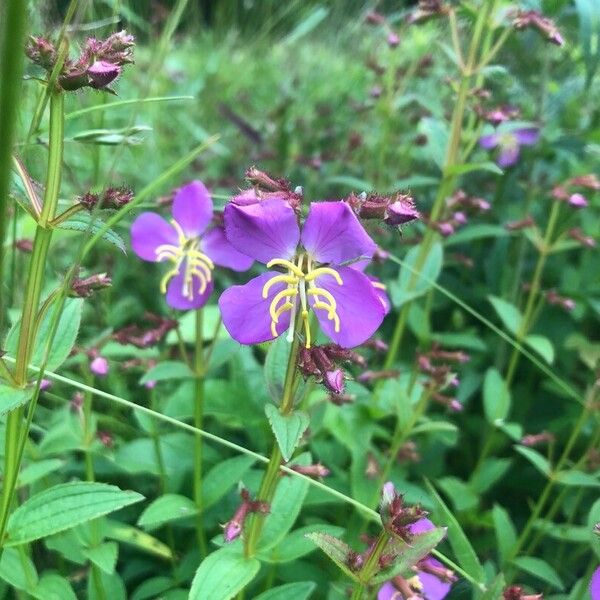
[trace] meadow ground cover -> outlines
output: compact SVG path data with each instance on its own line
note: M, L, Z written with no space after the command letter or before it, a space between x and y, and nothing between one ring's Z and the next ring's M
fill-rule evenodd
M2 598L138 600L316 599L443 600L600 600L600 261L596 247L600 226L600 4L594 0L422 0L418 2L231 1L5 0L0 11L0 592Z

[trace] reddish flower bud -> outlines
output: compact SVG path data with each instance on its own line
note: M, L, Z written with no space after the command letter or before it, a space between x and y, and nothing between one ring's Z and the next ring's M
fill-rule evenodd
M74 277L71 283L70 296L75 297L86 298L92 295L94 292L111 286L112 282L111 278L105 273L98 273L85 278Z
M311 477L320 478L326 477L330 474L330 470L321 464L319 463L317 464L304 466L300 465L295 465L291 466L291 469L297 472Z
M596 242L594 238L587 236L583 233L581 229L577 228L572 228L574 229L569 230L568 235L573 239L581 243L584 247L592 248L596 247Z
M90 87L97 89L101 89L106 87L115 80L121 74L122 68L118 65L104 61L96 61L88 68L87 73L90 79Z

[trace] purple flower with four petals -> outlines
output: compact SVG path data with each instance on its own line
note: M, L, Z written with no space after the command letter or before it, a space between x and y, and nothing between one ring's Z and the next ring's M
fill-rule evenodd
M206 303L214 287L212 272L216 264L237 271L249 270L253 260L237 250L228 242L223 228L218 226L209 228L213 217L213 204L209 193L201 181L194 181L179 189L175 196L172 208L172 218L170 223L156 213L146 212L138 216L131 226L131 244L134 251L140 258L152 262L168 261L174 264L161 280L160 287L161 292L166 294L167 304L173 308L183 310L199 308Z
M535 145L539 139L539 129L534 127L526 127L503 132L498 132L488 135L482 136L479 140L479 145L486 150L491 150L498 147L498 155L496 161L500 167L505 168L514 165L518 160L521 146Z
M385 316L386 308L378 293L378 283L374 283L361 271L375 253L376 246L347 204L341 201L312 203L302 229L295 212L287 202L274 198L241 206L233 201L226 206L224 216L227 239L235 248L276 271L262 274L243 285L229 288L220 296L219 303L225 327L232 337L242 344L253 344L272 340L289 329L288 339L292 341L296 326L296 314L300 319L299 329L303 329L306 348L312 345L308 310L313 310L323 332L336 343L345 348L357 346L367 340L377 329Z
M440 562L428 555L417 564L417 574L406 582L413 589L425 600L443 600L450 591L454 577ZM403 596L394 584L388 580L379 590L377 600L402 600ZM421 519L409 526L410 534L419 535L436 527L429 519Z

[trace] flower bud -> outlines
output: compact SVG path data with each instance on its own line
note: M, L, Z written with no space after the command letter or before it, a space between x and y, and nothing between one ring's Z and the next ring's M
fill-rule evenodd
M55 46L48 40L42 37L30 36L27 42L25 50L26 55L36 64L49 71L52 70L57 58L57 54Z
M333 371L327 371L323 378L323 382L325 387L335 394L339 394L343 393L344 389L344 374L341 369L337 369Z
M569 196L568 203L569 205L575 208L583 208L588 206L588 202L586 198L582 194L578 193L575 193Z
M70 296L75 297L86 298L92 295L94 292L111 286L112 282L111 278L105 273L100 273L81 279L83 278L74 277L71 283Z
M387 38L387 42L390 48L394 48L398 47L400 43L400 39L398 35L394 32L390 32Z
M88 68L87 73L90 79L90 87L97 89L101 89L106 87L115 80L120 75L122 68L118 65L103 61L96 61Z
M90 366L90 370L95 376L103 377L107 375L109 371L109 364L106 358L101 356L97 356L91 361Z

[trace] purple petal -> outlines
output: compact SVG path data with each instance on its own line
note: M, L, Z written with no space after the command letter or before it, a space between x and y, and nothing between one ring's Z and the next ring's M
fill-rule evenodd
M418 571L418 577L422 584L424 597L430 600L442 600L449 594L452 585L443 581L434 575L422 571ZM427 558L426 562L437 568L443 568L442 563L432 558Z
M386 290L386 286L376 277L369 274L366 274L367 277L371 282L376 291L377 295L383 306L386 315L390 312L391 308L391 304L388 296Z
M402 597L400 593L391 582L387 582L378 590L377 600L397 600Z
M497 159L497 163L500 167L505 168L513 165L517 162L519 157L520 151L518 144L513 145L502 148L499 154Z
M166 300L167 304L173 308L180 310L185 310L196 309L204 306L213 290L214 285L212 280L208 282L204 291L200 293L201 281L196 275L192 279L192 294L190 298L184 294L185 260L181 266L178 274L170 280L167 287Z
M190 183L185 185L178 190L175 196L172 208L172 214L175 220L181 227L187 238L196 238L204 231L212 219L213 213L213 205L211 197L208 191L202 182L195 180Z
M319 263L339 264L362 257L371 258L377 248L376 244L369 236L349 206L343 201L312 203L302 231L301 241L303 246Z
M244 206L229 203L224 210L225 229L227 238L232 245L239 251L265 264L275 258L291 259L295 254L300 235L296 216L294 210L285 202L275 199Z
M600 600L600 566L594 572L591 578L590 585L590 592L592 600Z
M252 279L246 285L233 286L224 291L219 300L219 305L225 328L233 338L242 344L256 344L274 339L271 330L271 318L269 310L272 301L275 295L287 286L283 283L276 283L270 288L268 299L263 299L262 294L263 288L268 281L280 274L276 273L264 273ZM276 330L279 336L289 327L291 310L280 315Z
M207 254L213 261L217 265L237 271L246 271L252 266L253 262L252 258L236 250L229 242L226 237L224 227L215 227L202 236L201 243L201 250Z
M480 137L479 142L480 147L485 148L483 149L489 150L494 148L498 145L499 141L499 135L495 133L493 134L487 135Z
M372 336L381 323L385 315L384 307L373 286L365 274L348 267L337 267L336 269L343 282L340 286L332 275L320 275L315 280L316 287L324 289L332 295L336 302L336 311L340 324L339 331L335 332L335 321L328 318L328 311L321 308L314 309L315 299L313 295L309 296L311 305L325 334L336 343L345 348L350 348L360 345Z
M532 145L537 143L539 139L540 135L539 129L535 128L523 128L521 129L514 130L510 133L512 133L520 145Z
M435 525L428 519L424 518L417 521L409 526L409 530L411 534L416 535L422 534L435 528Z
M147 261L157 262L157 254L156 249L161 245L167 244L179 247L179 241L177 233L173 226L156 213L146 212L138 216L133 223L131 227L131 243L133 251L141 258Z

